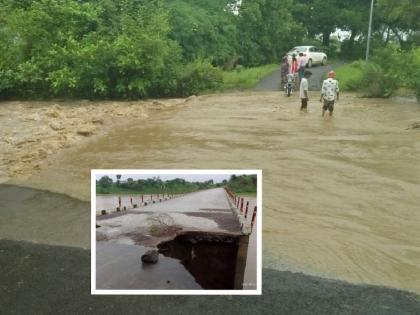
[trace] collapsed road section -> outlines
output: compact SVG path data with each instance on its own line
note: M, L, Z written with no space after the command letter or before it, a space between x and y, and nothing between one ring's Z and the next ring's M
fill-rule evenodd
M221 187L187 194L178 198L169 199L164 202L150 204L96 217L96 290L115 289L220 289L252 289L256 287L256 258L250 258L248 254L255 255L256 242L249 242L251 230L249 225L241 217L240 210L236 209L235 198Z

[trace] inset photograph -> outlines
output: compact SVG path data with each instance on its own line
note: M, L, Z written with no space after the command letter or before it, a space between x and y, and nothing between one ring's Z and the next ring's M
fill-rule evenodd
M261 294L261 170L92 170L92 200L92 294Z

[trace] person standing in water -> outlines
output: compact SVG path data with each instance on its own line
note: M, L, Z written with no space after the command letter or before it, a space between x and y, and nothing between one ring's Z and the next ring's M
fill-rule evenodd
M309 88L308 80L311 76L312 74L313 73L308 70L304 70L304 75L300 83L300 92L301 106L300 110L303 111L307 112L307 107L309 99L308 94L308 86Z
M326 111L328 110L329 112L329 116L333 116L334 105L335 101L339 101L339 88L338 81L334 79L336 74L333 70L328 73L328 77L325 81L324 79L321 90L321 95L320 102L323 102L322 113L322 117L324 117Z

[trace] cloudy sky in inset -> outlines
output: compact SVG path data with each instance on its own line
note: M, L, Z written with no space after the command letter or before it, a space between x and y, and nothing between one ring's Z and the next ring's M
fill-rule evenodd
M123 182L129 178L133 178L135 180L142 179L146 179L156 177L160 177L162 181L171 180L177 178L181 178L191 182L203 182L212 179L215 183L222 182L224 179L229 180L231 174L201 174L203 175L197 174L167 174L169 175L163 174L124 174L120 177ZM99 180L103 176L107 175L115 182L117 178L115 174L96 174L96 180ZM237 175L242 175L240 174L234 174Z

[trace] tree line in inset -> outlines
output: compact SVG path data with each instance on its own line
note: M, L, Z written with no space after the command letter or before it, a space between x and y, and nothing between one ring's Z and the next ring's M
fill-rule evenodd
M96 180L96 193L101 194L151 194L166 193L173 194L186 193L206 189L221 187L228 187L232 190L238 193L256 193L256 175L231 175L230 179L216 183L211 179L204 181L191 181L181 178L177 178L169 180L163 180L158 176L145 179L134 179L130 177L125 180L121 180L121 175L116 175L117 179L114 181L110 176L104 175L98 180Z

